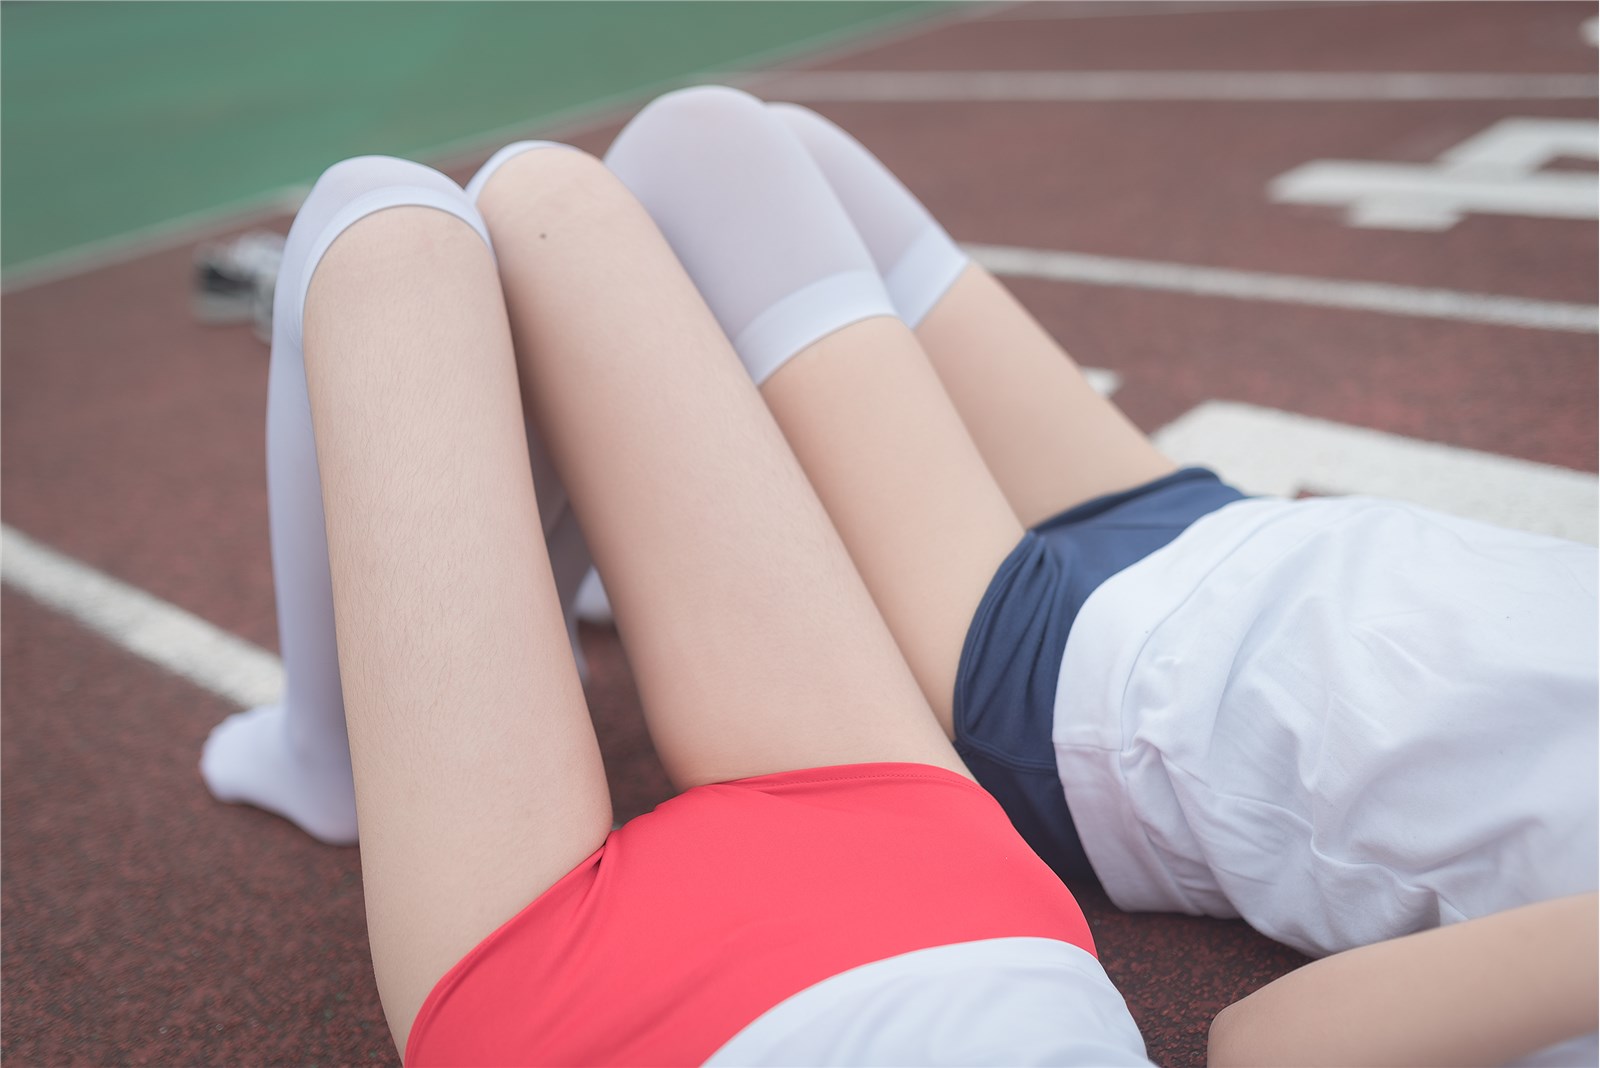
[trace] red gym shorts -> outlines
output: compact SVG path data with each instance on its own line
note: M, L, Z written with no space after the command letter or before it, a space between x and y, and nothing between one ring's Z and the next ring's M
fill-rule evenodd
M919 949L991 938L1035 936L1067 941L1094 952L1082 912L1057 876L1026 847L996 802L977 785L949 771L920 764L884 763L810 769L693 788L611 833L601 848L476 947L436 984L415 1020L405 1057L407 1066L485 1064L700 1064L756 1017L795 993L851 968Z

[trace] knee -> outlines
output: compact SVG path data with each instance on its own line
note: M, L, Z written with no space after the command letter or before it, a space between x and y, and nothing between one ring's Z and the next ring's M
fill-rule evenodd
M471 184L480 210L496 241L503 244L521 240L523 229L540 228L541 234L559 222L578 223L631 205L633 199L605 164L590 154L566 145L541 142L510 147L504 157L496 157Z
M724 137L734 135L770 121L765 103L745 91L719 85L704 85L673 91L658 97L641 110L617 139L618 146L643 133L662 134L685 137ZM607 160L618 151L614 145Z
M339 212L363 198L387 189L398 188L418 190L452 204L467 204L463 191L455 182L433 168L408 160L393 157L370 155L347 159L328 167L316 181L301 208L301 216L321 217Z
M334 244L357 244L367 255L375 245L395 263L419 259L440 242L459 241L471 246L465 255L491 258L487 228L460 186L434 169L409 161L380 155L347 159L328 168L317 181L298 212L286 246L275 297L274 334L283 329L290 340L298 342L306 301L313 279L321 276ZM339 240L354 229L366 235L359 243ZM339 260L358 258L346 253Z
M299 315L307 348L312 337L349 332L335 325L347 321L363 323L390 317L400 310L393 295L400 293L412 294L404 308L413 313L428 300L457 307L477 291L499 291L494 255L466 211L449 211L389 186L378 191L383 200L373 211L363 212L339 225L310 269Z
M853 148L862 154L866 151L857 144L851 136L838 126L809 108L791 103L773 103L766 106L767 112L808 148L814 156L847 152Z
M379 194L385 198L379 209L362 213L341 225L315 267L314 281L320 282L324 275L350 273L376 278L417 274L426 276L445 273L444 263L458 266L465 261L481 261L493 265L492 250L479 232L470 204L457 211L443 210L437 205L405 195L405 191L385 189Z
M648 105L621 131L606 156L606 164L644 206L676 247L704 232L744 229L759 222L764 231L778 225L788 231L813 225L824 181L799 140L759 99L741 91L716 85L671 92Z
M651 102L628 123L606 154L606 163L631 189L651 185L671 172L687 167L708 171L730 164L750 147L774 136L774 119L763 102L745 92L722 86L702 86L670 92Z
M474 230L479 251L489 247L488 233L476 206L459 185L436 169L411 161L387 156L364 156L344 160L329 167L315 183L296 217L297 230L305 222L315 235L306 250L310 268L314 269L332 241L373 215L385 216L382 222L367 223L363 227L403 236L407 230L419 230L414 239L424 241L419 231L435 228L465 236ZM394 212L388 209L419 209Z

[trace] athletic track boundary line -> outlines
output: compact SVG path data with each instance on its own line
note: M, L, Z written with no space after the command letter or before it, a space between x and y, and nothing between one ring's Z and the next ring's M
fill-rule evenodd
M996 275L1264 302L1306 305L1415 317L1590 334L1600 331L1600 308L1591 305L1376 282L1356 281L1191 265L1169 262L979 244L964 244L969 254Z

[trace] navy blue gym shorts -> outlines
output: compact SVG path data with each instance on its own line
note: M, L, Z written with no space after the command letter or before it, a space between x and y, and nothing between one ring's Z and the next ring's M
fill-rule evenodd
M1168 544L1200 517L1246 497L1205 468L1190 467L1135 488L1081 503L1033 527L1002 563L978 607L961 653L954 698L955 747L978 780L1002 805L1025 840L1065 880L1080 883L1095 880L1066 803L1051 741L1058 677L1070 628L1086 600L1103 581Z

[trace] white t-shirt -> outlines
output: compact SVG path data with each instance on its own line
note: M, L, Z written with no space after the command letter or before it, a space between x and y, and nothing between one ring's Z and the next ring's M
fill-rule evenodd
M903 954L846 971L791 996L750 1023L705 1063L720 1066L773 1065L1081 1065L1086 1066L1149 1065L1142 1039L1123 1000L1092 955L1069 943L1041 938L1001 938L949 945Z
M1088 855L1112 899L1122 908L1242 917L1267 935L1318 955L1553 896L1594 890L1596 885L1597 567L1593 547L1497 528L1396 502L1359 498L1240 501L1204 517L1168 546L1111 578L1090 597L1071 630L1058 682L1053 737L1063 787Z

